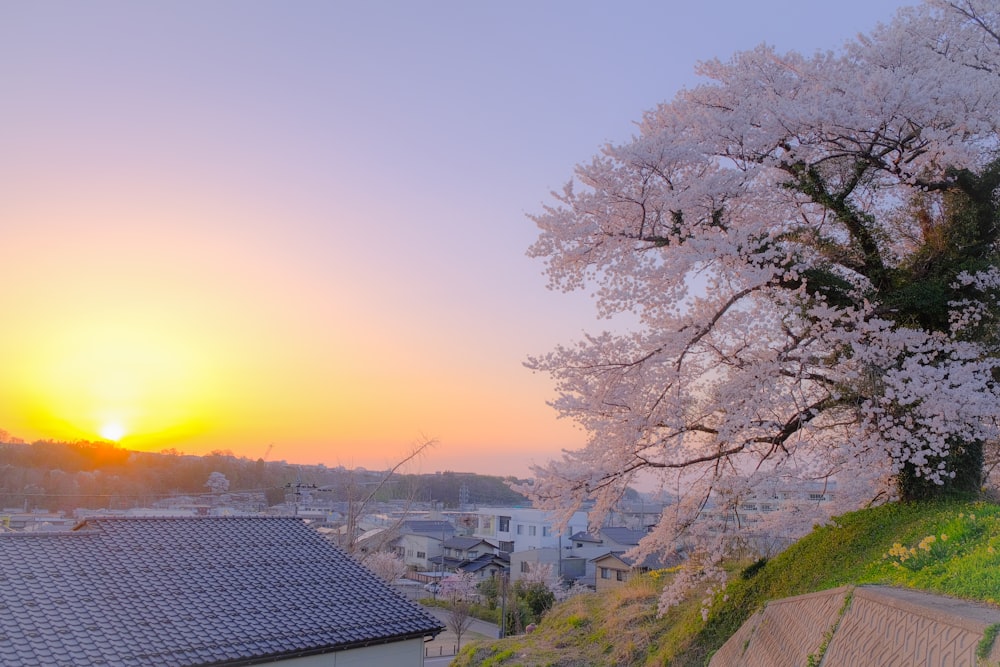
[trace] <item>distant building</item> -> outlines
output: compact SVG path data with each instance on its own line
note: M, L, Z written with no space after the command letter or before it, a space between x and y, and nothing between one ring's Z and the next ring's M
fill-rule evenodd
M624 585L634 575L678 565L681 561L680 556L675 556L665 563L656 556L651 555L641 559L635 559L627 556L623 553L611 551L592 559L596 571L595 588L598 592L609 590Z
M508 572L510 560L508 554L499 551L497 547L489 541L473 537L456 536L442 541L443 555L430 558L431 567L442 573L453 572L466 572L475 574L478 579L484 579Z
M509 572L510 564L509 555L501 552L496 554L483 554L476 558L465 562L458 566L457 571L470 573L475 575L480 581L492 577L505 574Z
M0 530L35 532L68 531L76 524L75 519L66 517L63 512L50 512L46 510L39 510L25 511L17 509L1 509L0 514Z
M550 548L558 548L564 544L569 535L587 529L587 512L579 511L574 514L566 530L561 533L554 528L555 520L550 512L532 508L511 508L485 507L476 511L477 523L474 536L496 542L501 551L509 553L533 549Z
M433 567L450 572L455 572L462 565L483 555L495 555L499 551L496 545L484 539L473 537L455 536L441 542L442 555L431 557L429 561Z
M443 520L403 520L396 529L399 535L391 543L392 550L403 559L407 565L418 570L429 570L433 568L431 559L443 555L442 543L447 539L453 537L455 533L455 528L450 522Z
M529 574L540 564L548 565L566 581L579 581L590 586L595 586L596 570L593 559L610 551L624 552L637 545L646 532L620 527L605 527L594 533L581 531L561 540L561 547L555 547L518 551L511 554L511 578L515 581Z

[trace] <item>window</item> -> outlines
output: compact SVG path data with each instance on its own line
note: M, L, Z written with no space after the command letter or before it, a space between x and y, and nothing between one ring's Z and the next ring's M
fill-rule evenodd
M529 536L535 536L536 534L536 526L532 525L530 526L529 527Z
M407 557L413 557L414 554L413 549L407 549L406 554Z
M809 499L813 501L821 501L825 499L824 494L820 493L810 493L809 495Z
M617 581L621 581L620 582L625 580L624 574L626 574L624 572L620 570L616 570L616 577Z
M601 578L604 579L609 579L611 578L610 573L610 569L605 567L601 567L600 570Z
M503 532L510 532L510 517L506 516L498 516L498 531Z
M547 527L543 527L542 532L543 537L548 537L550 534L550 528L546 526Z
M514 551L514 541L499 541L499 550L506 553L510 553Z
M527 573L530 571L530 567L528 562L526 561L521 561L520 570L523 573Z
M415 556L419 559L422 559L426 557L426 553L422 551L417 551Z
M477 550L473 550L468 552L467 557L469 560L477 558L479 554Z
M516 533L519 535L522 535L524 526L519 524L520 525L517 525Z

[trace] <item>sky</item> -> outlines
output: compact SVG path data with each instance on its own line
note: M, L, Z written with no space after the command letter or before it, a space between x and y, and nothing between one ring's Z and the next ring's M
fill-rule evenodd
M0 428L26 440L112 440L129 449L203 454L215 450L294 463L385 469L423 440L435 440L414 471L452 470L516 476L586 442L586 434L546 404L555 397L553 381L524 367L525 359L604 328L586 294L548 292L541 262L525 255L537 232L529 218L606 142L627 142L643 112L697 82L694 65L766 42L782 50L828 50L892 17L900 1L677 0L529 0L488 1L416 0L61 2L0 0Z

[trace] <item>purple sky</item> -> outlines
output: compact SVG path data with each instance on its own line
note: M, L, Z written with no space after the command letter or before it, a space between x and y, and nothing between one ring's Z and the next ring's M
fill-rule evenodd
M10 2L0 5L0 180L0 307L7 316L0 343L0 427L24 438L96 438L101 432L123 431L122 446L202 452L222 448L255 458L274 442L273 459L380 467L423 436L439 439L422 468L519 474L585 438L545 405L553 386L521 366L525 358L600 327L585 296L548 293L540 264L524 256L536 233L524 214L536 211L604 141L626 141L642 112L694 83L694 63L764 43L807 52L830 48L890 17L901 2L544 2Z

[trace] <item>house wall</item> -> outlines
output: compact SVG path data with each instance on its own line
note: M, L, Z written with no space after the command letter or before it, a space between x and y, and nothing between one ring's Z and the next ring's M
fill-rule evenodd
M573 556L571 557L564 557L562 560L562 577L569 579L584 579L586 583L590 583L586 578L588 567L588 563L587 559Z
M530 571L536 565L540 563L550 564L555 572L558 568L559 558L559 550L556 548L545 548L543 549L531 549L511 554L510 578L512 582L516 582L526 575L525 567Z
M602 546L588 546L581 548L568 548L564 543L562 553L563 570L562 575L577 578L582 576L587 584L593 584L596 570L594 564L591 560L607 553L608 549ZM530 549L510 554L510 573L511 581L516 581L524 576L522 563L527 561L529 569L532 563L549 563L558 571L560 560L560 553L558 548L545 548L541 549Z
M391 665L395 667L422 667L424 663L424 644L421 638L342 651L285 660L269 664L279 664L283 667L371 667L375 665Z
M580 548L574 548L568 551L564 551L564 556L570 553L573 557L581 559L585 562L583 576L587 584L593 584L596 572L595 566L592 560L608 552L608 549L602 546L596 546L588 544L587 546Z
M407 565L422 570L427 570L431 568L428 558L442 555L441 540L423 535L411 534L406 534L399 537L394 545L397 551Z
M622 562L615 559L609 558L596 563L595 589L598 592L611 590L623 586L632 575L632 570ZM609 576L606 578L602 576L602 568L606 568Z

